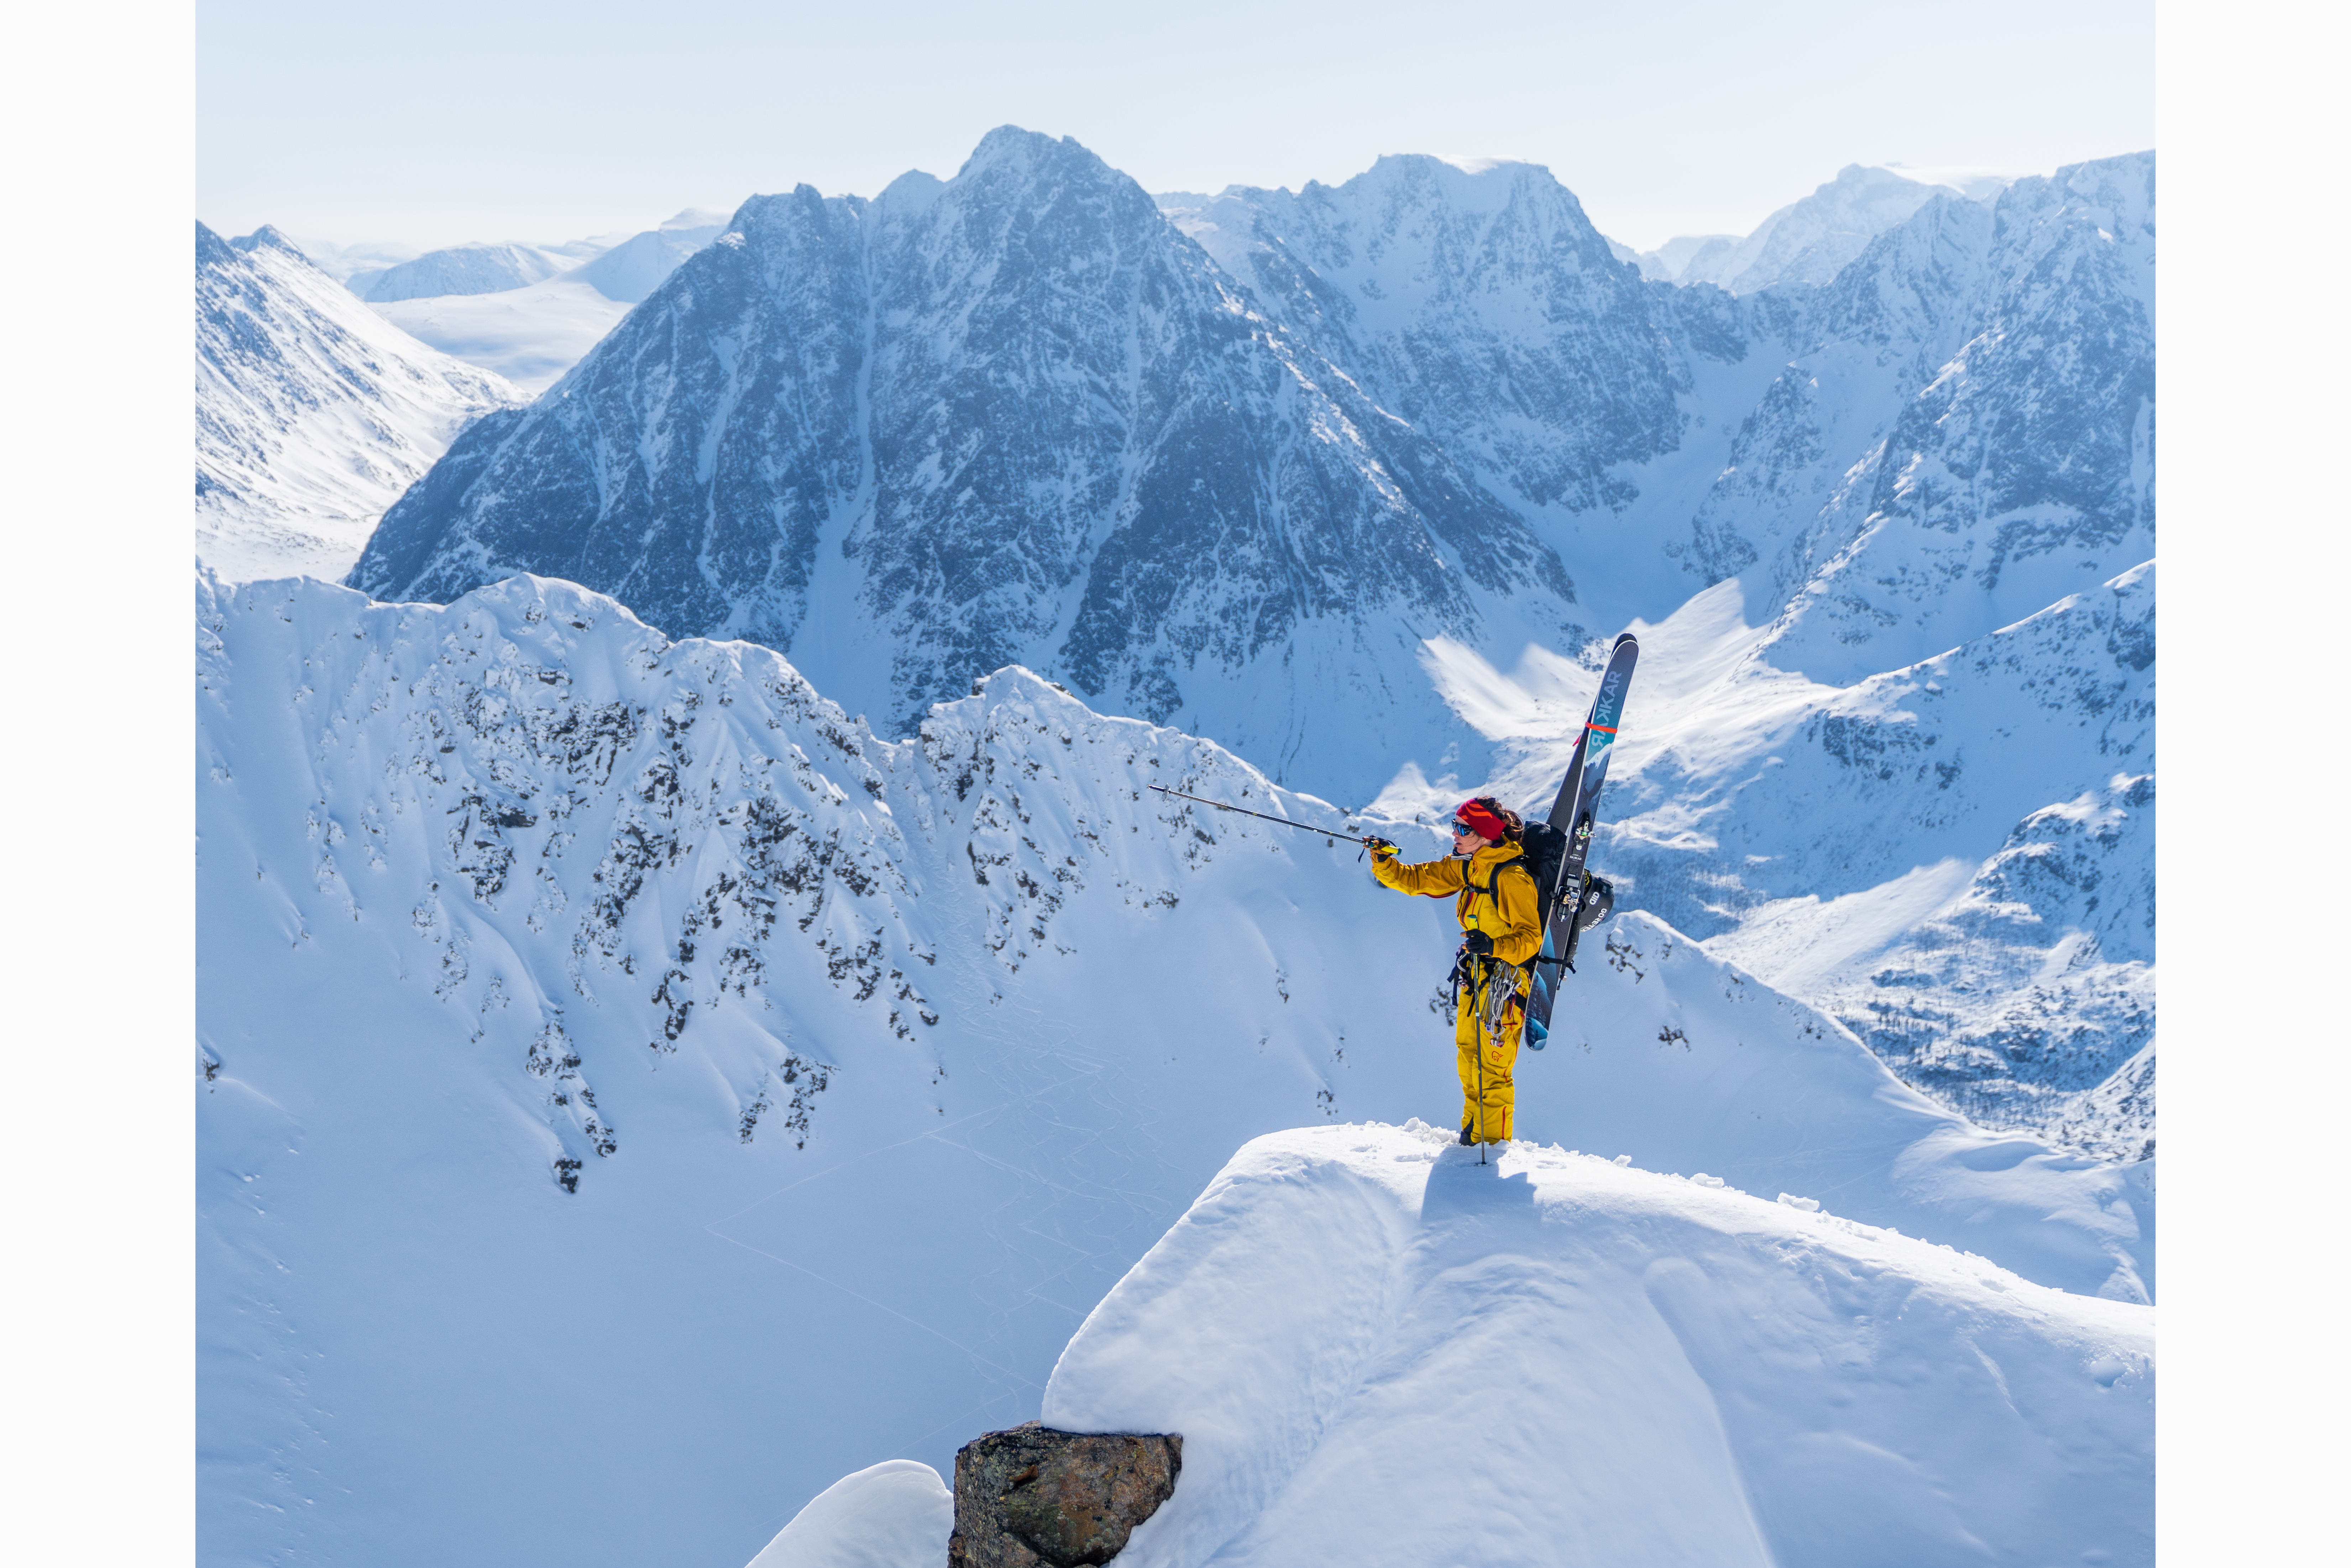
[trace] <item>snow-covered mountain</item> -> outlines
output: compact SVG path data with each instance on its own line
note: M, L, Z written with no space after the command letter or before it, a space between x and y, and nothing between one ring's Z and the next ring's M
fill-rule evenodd
M1618 257L1639 267L1645 277L1683 284L1710 283L1740 295L1786 283L1828 283L1879 235L1899 225L1938 193L1989 204L2013 182L2012 177L1963 170L1920 170L1899 165L1849 165L1809 195L1770 214L1749 235L1678 235L1650 253L1617 246Z
M1711 578L1736 574L1777 612L1771 656L1778 664L1840 684L1939 653L2103 582L2155 554L2155 172L2152 153L2077 165L2010 185L1984 217L1975 204L1941 196L1878 240L1813 301L1812 346L1784 369L1739 430L1728 465L1694 517L1691 564Z
M198 223L195 236L195 498L197 554L224 577L246 578L298 573L337 578L349 570L384 510L440 456L461 427L486 412L519 403L522 394L498 377L441 354L376 315L270 227L229 243Z
M475 244L434 250L389 267L353 274L346 283L361 299L382 303L440 296L486 294L525 287L580 266L580 259L548 247L511 244L493 245Z
M1597 624L1664 616L1695 586L1738 575L1757 618L1782 617L1776 661L1842 683L1937 653L2100 582L2152 555L2153 156L2142 153L2014 183L1991 206L1903 180L1905 220L1868 243L1823 287L1784 286L1755 300L1645 283L1614 258L1571 195L1537 165L1499 163L1468 171L1433 158L1390 158L1343 186L1272 192L1238 188L1173 217L1249 290L1254 304L1448 450L1561 553ZM1876 182L1860 180L1842 212L1866 208ZM1815 212L1796 227L1821 231L1831 214Z
M1618 511L1635 497L1622 472L1678 448L1685 416L1677 396L1693 386L1688 348L1665 313L1669 302L1618 261L1573 195L1539 165L1495 162L1470 169L1431 156L1392 156L1336 188L1311 182L1299 193L1237 187L1175 219L1263 308L1365 387L1384 406L1466 461L1496 494L1527 514Z
M1827 283L1879 235L1901 223L1939 193L1938 188L1887 168L1853 164L1802 199L1772 213L1743 239L1719 248L1700 241L1674 275L1674 282L1712 282L1736 295L1791 282Z
M1665 281L1678 281L1694 267L1709 267L1714 258L1740 244L1742 236L1736 235L1677 235L1654 251L1624 256L1619 258L1635 262L1643 267L1644 276Z
M592 287L608 298L632 305L643 301L686 259L707 245L727 227L727 214L686 209L656 227L634 235L574 269L569 276Z
M871 203L801 191L747 203L728 234L684 266L536 408L486 423L388 518L350 580L380 596L447 598L522 569L610 590L664 631L750 636L790 651L821 687L896 731L1003 663L1046 667L1113 708L1185 724L1272 759L1368 789L1394 767L1363 759L1439 751L1461 732L1418 670L1425 637L1580 644L1572 587L1554 553L1421 431L1370 401L1353 378L1252 313L1231 283L1135 183L1077 145L1008 128L992 133L953 182L908 174Z
M551 246L470 246L430 254L366 287L366 277L352 279L381 314L423 341L505 378L534 396L560 378L689 256L722 232L726 214L687 208L656 227L616 241L612 236ZM458 263L507 250L527 254L528 266L478 269L478 287Z
M933 708L909 739L882 739L759 644L668 640L601 595L523 577L442 606L385 604L316 581L198 587L201 1527L204 1560L744 1561L835 1477L892 1457L944 1464L969 1436L1113 1389L1096 1372L1044 1385L1069 1337L1247 1139L1308 1122L1449 1122L1458 1103L1447 1028L1430 1005L1450 954L1446 910L1375 889L1349 846L1165 800L1151 782L1438 852L1408 810L1346 818L1188 734L1108 716L1020 669ZM1691 1259L1720 1309L1888 1369L1956 1364L1941 1312L1965 1306L2028 1404L2095 1331L2112 1338L2128 1408L2099 1427L2068 1391L2006 1431L2118 1446L2112 1468L2068 1448L2074 1479L2137 1468L2140 1321L2034 1289L2143 1301L2154 1285L2151 1164L2105 1165L1974 1127L1901 1084L1838 1022L1644 913L1596 931L1549 1050L1521 1059L1520 1132L1497 1192L1539 1185L1547 1270L1633 1258L1586 1280L1606 1323L1631 1322L1645 1288L1676 1335L1702 1323L1646 1255ZM1910 1411L1817 1393L1818 1440L1848 1456L1930 1440L1955 1410L1992 1431L1990 1396L1947 1381ZM1730 1469L1771 1498L1813 1495L1771 1460L1765 1385L1687 1350L1725 1406ZM1874 1294L1812 1317L1792 1257L1935 1306L1891 1342L1859 1322ZM1535 1151L1550 1143L1753 1193L1761 1204ZM1673 1360L1612 1338L1634 1413ZM1990 1480L1932 1458L1920 1472L1971 1519ZM2047 1510L2026 1497L1992 1508L2001 1539L2046 1542ZM1937 680L1997 702L1999 662ZM1123 1312L1171 1280L1146 1264L1114 1300ZM1812 1539L1763 1501L1762 1540ZM1839 1222L1771 1203L1785 1192Z
M688 207L652 229L626 236L607 235L551 245L473 244L442 248L406 257L392 265L350 271L344 279L354 293L379 306L424 298L472 296L524 289L536 283L567 275L590 285L608 298L626 304L640 302L677 266L723 231L727 214Z
M393 266L417 259L424 251L418 246L399 242L370 241L340 243L314 235L287 235L289 241L311 262L332 277L346 283L360 274L383 271Z
M383 595L447 597L516 569L565 575L617 594L668 631L753 635L791 652L828 690L893 727L1008 659L1044 669L1109 706L1184 723L1265 758L1279 775L1363 799L1412 758L1483 765L1475 727L1426 706L1416 652L1439 634L1505 662L1532 641L1576 657L1583 635L1669 612L1696 588L1737 574L1757 621L1781 617L1785 665L1847 681L1941 652L2147 559L2145 390L2152 384L2150 154L2081 166L2011 188L1994 209L1906 180L1927 203L1824 284L1740 298L1642 280L1541 168L1393 157L1341 187L1228 192L1198 207L1165 208L1078 147L1005 128L949 183L910 174L872 204L803 192L747 204L733 234L673 277L547 407L491 427L402 505L351 580ZM1981 487L1936 483L1943 472L1999 476ZM1353 691L1345 722L1330 723L1330 694Z
M1589 684L1587 635L1636 623L1693 627L1680 670L1649 660L1631 715L1641 736L1667 682L1705 696L1706 756L1625 775L1645 801L1635 902L1757 961L1813 932L1814 904L1850 928L1782 983L1858 1029L1916 1082L1986 1117L2116 1154L2144 1145L2147 1118L2084 1097L2152 1040L2150 952L2057 883L2012 877L2093 844L2111 886L2144 889L2151 873L2139 822L2152 785L2145 565L2153 556L2153 155L2111 159L2010 184L1991 204L1937 192L1822 285L1786 283L1752 296L1644 281L1540 167L1393 157L1344 185L1155 202L1078 148L1005 130L950 183L909 175L876 202L761 197L540 408L486 423L393 512L353 580L381 595L445 598L523 567L607 588L664 627L749 635L787 649L823 688L893 734L1002 661L1027 662L1102 705L1216 736L1292 782L1429 809L1489 779L1529 804L1546 797ZM1748 789L1719 769L1761 764L1793 735L1826 748L1867 713L1951 749L1869 783L1879 836L1863 855L1773 786ZM2010 695L2067 716L2025 752L1996 702L1948 727L1910 699L1928 662L1997 647ZM1829 799L1872 773L1818 750ZM2007 628L2089 626L2115 602L2115 630L1994 637Z

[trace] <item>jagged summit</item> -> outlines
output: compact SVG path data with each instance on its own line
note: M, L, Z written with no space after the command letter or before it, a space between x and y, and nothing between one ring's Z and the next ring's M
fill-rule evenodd
M199 269L234 263L238 253L236 247L198 219L194 225L194 243L196 266Z
M1876 236L1907 218L1943 189L1885 167L1850 164L1808 195L1772 213L1746 237L1727 247L1690 257L1675 277L1678 283L1711 282L1739 295L1778 285L1828 282Z
M1509 662L1531 643L1576 657L1592 628L1667 614L1697 587L1735 577L1800 669L1852 678L1927 656L2111 575L2152 552L2127 542L2069 574L1967 569L1999 602L1962 594L1950 613L1855 609L1904 579L1857 580L1842 552L1917 497L1998 498L2003 516L1963 527L1965 554L2008 529L2001 559L2054 561L2022 518L2101 489L2141 490L2130 409L2100 392L2075 436L2027 419L1979 446L2021 482L1996 493L1938 488L1925 454L1962 431L1915 413L1923 390L1989 407L2068 406L2055 378L2101 374L2092 361L1991 351L2139 309L2123 271L2074 267L2061 287L2000 292L2020 237L1960 193L1856 165L1782 214L1772 235L1865 241L1832 280L1737 294L1644 279L1541 165L1394 154L1343 183L1162 203L1076 141L1006 125L989 132L951 180L909 173L871 202L801 189L746 203L729 236L670 278L541 411L484 431L394 511L353 581L377 593L444 598L517 569L565 574L621 595L665 629L753 636L785 649L888 728L1006 661L1045 669L1106 704L1211 732L1329 791L1362 799L1416 755L1477 768L1487 737L1426 699L1425 651L1441 636ZM2151 335L2113 340L2134 375L2151 377ZM1917 198L1907 218L1868 238L1880 204ZM1332 723L1330 690L1359 693L1352 722ZM2000 197L2021 222L2035 182Z
M235 250L248 253L266 247L280 249L309 260L306 252L281 231L270 225L264 225L248 235L228 242Z
M1356 379L1264 320L1138 185L1076 142L1007 127L991 132L952 181L901 180L874 203L800 189L745 203L729 235L682 268L535 409L485 424L388 517L350 580L383 597L449 597L517 570L563 575L613 591L665 631L749 635L784 649L852 704L898 727L987 670L1015 661L1052 672L1115 707L1196 727L1364 790L1378 782L1355 757L1447 741L1453 722L1416 674L1420 636L1537 635L1573 643L1573 589L1558 558L1422 432L1367 398ZM1332 714L1321 695L1333 689L1388 693L1377 709Z

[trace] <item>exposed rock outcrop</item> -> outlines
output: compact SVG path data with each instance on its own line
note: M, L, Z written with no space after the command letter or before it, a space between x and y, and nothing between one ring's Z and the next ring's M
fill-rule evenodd
M958 1450L955 1477L955 1526L948 1551L949 1568L1078 1568L1107 1563L1124 1548L1133 1531L1171 1496L1182 1467L1180 1435L1080 1434L1050 1429L1033 1421L1008 1431L987 1434Z

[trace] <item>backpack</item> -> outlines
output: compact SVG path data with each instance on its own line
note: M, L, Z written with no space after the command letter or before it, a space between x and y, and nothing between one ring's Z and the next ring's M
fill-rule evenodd
M1555 903L1554 894L1568 846L1567 832L1544 821L1530 821L1524 824L1521 836L1522 860L1534 878L1538 898L1538 914L1541 925L1547 931Z
M1568 832L1546 822L1528 821L1521 831L1522 861L1536 881L1539 922L1547 932L1557 901L1555 894L1568 847ZM1613 910L1613 886L1586 869L1583 875L1584 894L1576 923L1578 931L1588 930L1606 918Z

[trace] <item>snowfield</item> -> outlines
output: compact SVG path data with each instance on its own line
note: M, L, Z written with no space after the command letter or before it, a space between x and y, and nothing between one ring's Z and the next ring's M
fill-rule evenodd
M945 1468L971 1436L1111 1396L1080 1370L1182 1271L1149 1263L1071 1338L1145 1253L1195 1248L1217 1202L1173 1226L1244 1143L1305 1125L1452 1121L1459 1101L1437 991L1451 954L1449 909L1377 890L1351 846L1163 799L1152 782L1440 853L1411 810L1345 815L1182 731L1102 715L1027 670L999 670L898 742L877 737L759 644L664 638L611 600L563 582L518 577L444 605L383 604L321 582L198 580L200 1437L205 1561L746 1562L837 1478L894 1458ZM2042 1486L2105 1487L2102 1442L2034 1340L1995 1313L1969 1333L2013 1392L2019 1427L1962 1426L1987 1364L1892 1304L2012 1297L2055 1324L2144 1324L2154 1283L2152 1165L2106 1166L1965 1123L1899 1083L1844 1025L1644 915L1595 930L1545 1051L1520 1059L1519 1128L1533 1139L1633 1163L1557 1167L1607 1200L1562 1260L1653 1246L1723 1281L1717 1327L1646 1264L1592 1286L1589 1327L1632 1333L1635 1291L1666 1301L1611 1389L1675 1391L1643 1442L1686 1430L1701 1384L1722 1407L1702 1498L1663 1540L1805 1542L1805 1481L1771 1482L1773 1443L1868 1486L1922 1531L1956 1518L1992 1555L2049 1541L2040 1490L1982 1508L1953 1456L1968 1432L2054 1433ZM1303 1448L1275 1473L1205 1427L1207 1513L1171 1512L1164 1535L1274 1553L1311 1512ZM1887 1356L1790 1405L1806 1437L1770 1427L1766 1388L1698 1352L1751 1331L1806 1367L1843 1367L1886 1333ZM1379 1249L1331 1265L1331 1282L1395 1269L1405 1199L1362 1189L1354 1238ZM1549 1197L1447 1233L1541 1259L1565 1212ZM1355 1131L1416 1195L1458 1178L1418 1137ZM2076 1521L2123 1563L2142 1506L2118 1492ZM1765 1266L1796 1239L1868 1306ZM1479 1194L1555 1190L1531 1147L1512 1152ZM1899 1428L1868 1367L1886 1388L1925 1388L1914 1427ZM1536 1311L1508 1268L1483 1312ZM1292 1310L1280 1272L1249 1286L1254 1311ZM1872 1465L1949 1501L1917 1513ZM1729 1475L1755 1489L1750 1524L1729 1512ZM2116 1406L2140 1396L2141 1363L2124 1359ZM1528 1330L1575 1341L1542 1307Z

